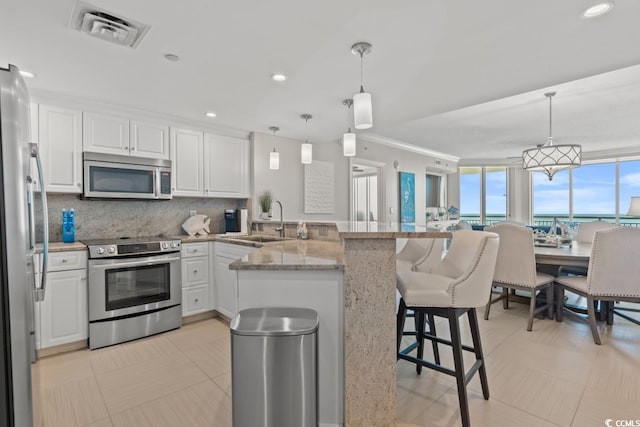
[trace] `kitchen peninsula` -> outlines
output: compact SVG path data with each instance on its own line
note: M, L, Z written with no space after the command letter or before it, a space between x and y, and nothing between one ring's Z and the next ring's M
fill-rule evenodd
M315 309L320 314L319 353L319 407L320 425L373 426L394 426L396 416L395 291L396 287L395 270L396 238L446 238L452 235L447 232L428 232L419 226L409 230L397 224L385 224L358 222L337 222L340 242L297 241L285 241L269 244L231 264L229 268L238 270L238 309L262 306L297 306Z

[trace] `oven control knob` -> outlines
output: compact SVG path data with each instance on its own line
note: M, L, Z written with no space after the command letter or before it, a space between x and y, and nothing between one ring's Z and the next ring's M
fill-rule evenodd
M171 248L176 248L178 245L178 243L174 242L171 243Z
M162 248L164 249L168 249L169 248L169 244L167 242L163 242L162 244Z
M115 253L116 249L115 246L110 246L108 249L108 253L112 254Z
M100 255L104 254L105 250L103 249L105 248L99 247L96 252L98 252L96 253Z

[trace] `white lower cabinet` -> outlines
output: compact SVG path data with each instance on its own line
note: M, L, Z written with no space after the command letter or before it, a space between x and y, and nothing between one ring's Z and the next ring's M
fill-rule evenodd
M201 285L184 288L182 290L182 304L183 316L186 316L210 310L209 297L209 284L204 285Z
M36 344L39 349L85 340L88 338L88 298L87 275L87 252L60 252L50 254L50 264L44 301L36 303Z
M210 294L210 280L213 276L209 271L209 242L199 242L197 243L182 243L182 313L183 317L204 312L213 309L213 302L214 300Z
M214 271L215 276L217 311L226 317L233 318L238 312L237 270L229 270L229 264L242 257L256 250L257 248L218 242L215 242Z

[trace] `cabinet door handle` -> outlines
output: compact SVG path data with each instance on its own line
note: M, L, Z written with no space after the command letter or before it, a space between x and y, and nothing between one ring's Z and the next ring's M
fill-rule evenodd
M196 274L198 273L198 270L193 270L193 273Z
M63 263L67 263L67 259L62 259L61 262Z
M129 150L129 148L127 147L123 147L123 150Z
M81 183L78 183L76 184L78 188L81 188Z
M135 147L130 147L132 148L129 150L134 151L137 149Z
M199 301L198 297L197 299L196 297L194 301L197 303Z

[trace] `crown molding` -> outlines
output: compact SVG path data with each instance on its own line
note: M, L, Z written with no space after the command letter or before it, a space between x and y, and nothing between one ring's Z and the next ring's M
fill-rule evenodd
M458 163L460 158L449 154L443 153L397 140L376 134L368 133L358 133L357 138L363 140L388 146L399 149L433 157Z

